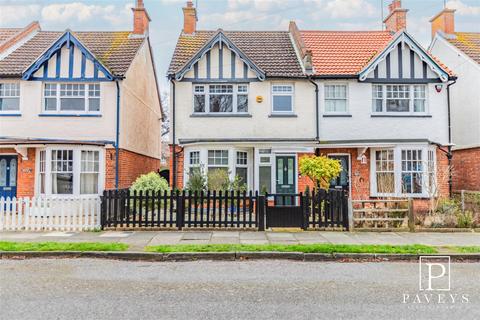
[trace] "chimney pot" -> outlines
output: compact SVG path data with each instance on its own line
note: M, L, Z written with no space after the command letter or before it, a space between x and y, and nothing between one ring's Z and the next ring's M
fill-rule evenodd
M431 28L431 35L433 39L438 31L440 31L448 35L452 35L455 33L454 20L454 12L457 10L445 8L431 19L430 18Z
M186 5L187 6L183 8L184 20L183 34L192 34L196 32L196 28L197 18L196 8L193 6L193 2L191 1L187 1Z

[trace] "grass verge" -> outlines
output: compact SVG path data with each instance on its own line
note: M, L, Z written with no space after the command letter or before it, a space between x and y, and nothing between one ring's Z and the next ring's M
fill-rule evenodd
M480 253L480 246L454 246L456 247L451 247L451 248L460 253Z
M101 243L95 242L73 243L51 242L18 242L0 241L0 251L124 251L128 249L128 245L120 243Z
M258 245L236 244L209 244L207 245L170 245L148 246L144 250L151 252L167 253L176 252L226 252L243 251L256 252L263 251L286 252L321 253L375 253L398 254L431 254L439 252L435 247L423 245L350 245L328 244L310 244L288 245Z

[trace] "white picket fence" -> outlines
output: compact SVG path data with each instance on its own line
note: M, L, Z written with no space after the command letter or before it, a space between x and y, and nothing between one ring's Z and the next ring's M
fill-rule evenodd
M26 230L37 231L48 230L71 231L80 231L91 230L100 227L100 213L101 201L99 196L83 197L41 197L23 198L0 198L0 231L15 231Z

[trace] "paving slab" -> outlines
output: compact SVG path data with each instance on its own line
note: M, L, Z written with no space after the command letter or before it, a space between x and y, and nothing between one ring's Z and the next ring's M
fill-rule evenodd
M34 239L39 237L44 233L38 232L19 232L13 231L11 232L0 232L0 240L16 240L14 241L29 240Z
M327 241L322 235L317 232L302 232L298 233L294 233L293 235L295 238L296 239L300 241L307 240L322 241L327 242Z
M174 245L179 243L182 238L183 234L180 232L171 232L173 233L167 232L160 232L152 238L150 242L146 245L152 246L157 245Z
M182 241L185 240L210 240L212 234L210 233L212 232L185 232L182 237Z
M109 232L105 232L99 235L98 237L103 238L101 237L110 238L125 238L130 236L134 233L132 232L123 232L111 231L107 231Z
M265 232L257 232L248 231L244 232L240 232L240 240L263 240L267 241L267 237Z
M240 244L260 245L264 245L269 244L269 241L265 239L266 240L262 240L246 239L240 239Z
M268 232L266 233L268 240L273 241L277 240L280 241L297 241L297 239L295 238L293 233L287 233L283 232L279 233L275 232Z
M210 242L210 240L181 240L178 244L182 245L189 244L200 244L198 245L209 244Z
M240 242L240 241L239 237L230 237L232 238L224 237L212 237L209 242L211 244L239 244Z
M76 232L68 232L56 231L54 232L50 232L40 235L43 237L70 237L78 233Z
M240 231L213 231L212 234L212 238L239 238Z
M326 239L331 243L336 244L362 244L359 240L352 237L347 233L341 232L336 232L320 231L319 233Z

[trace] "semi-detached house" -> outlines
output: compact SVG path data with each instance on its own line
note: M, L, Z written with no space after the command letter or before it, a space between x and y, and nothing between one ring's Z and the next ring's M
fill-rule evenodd
M171 83L172 150L171 181L178 187L185 186L192 168L200 167L205 171L220 169L228 171L231 178L238 175L247 183L249 189L277 193L293 193L303 191L311 182L297 171L299 159L305 155L320 154L339 159L343 168L341 176L331 183L333 187L346 189L355 200L379 197L410 197L425 199L434 194L448 194L448 130L447 85L454 77L449 70L420 46L406 30L406 9L401 8L400 0L390 4L390 13L385 20L386 31L333 31L299 30L293 21L287 31L205 31L196 29L196 11L190 1L184 9L184 28L178 40L168 73Z
M458 78L456 84L451 87L451 129L453 146L453 189L458 190L465 190L480 191L480 32L461 32L455 29L455 21L454 14L455 10L446 8L431 19L432 40L429 49L433 54L440 58L454 71Z
M1 28L0 35L0 197L47 195L55 196L100 194L104 189L128 187L138 175L160 169L160 133L162 114L148 30L149 16L140 0L133 9L134 21L133 31L117 32L94 31L90 32L79 32L68 30L63 32L43 31L36 22L23 29Z

